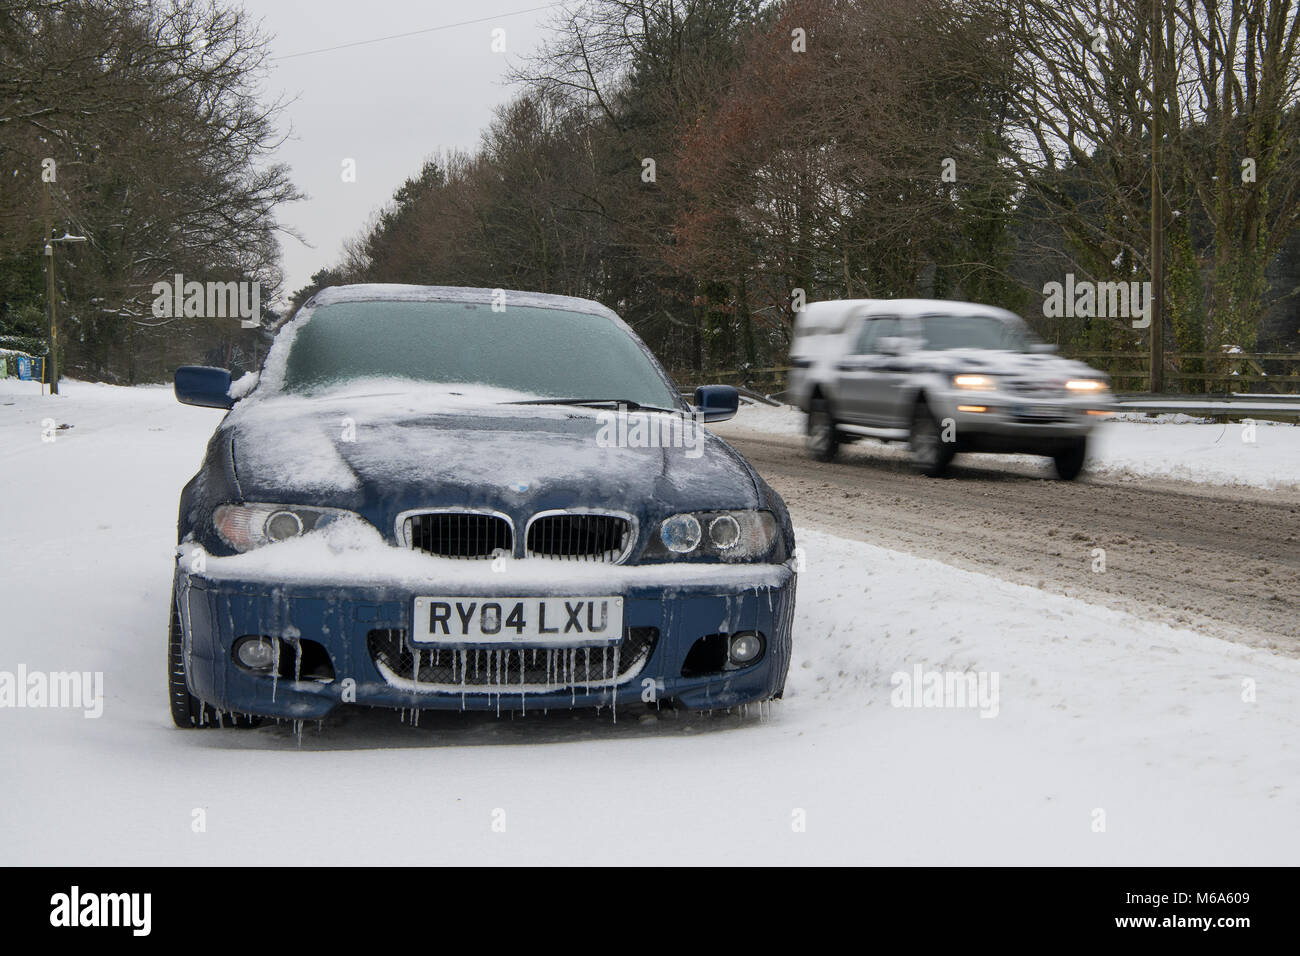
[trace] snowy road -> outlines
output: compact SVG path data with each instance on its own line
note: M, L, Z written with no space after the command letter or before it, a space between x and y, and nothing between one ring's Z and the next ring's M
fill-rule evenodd
M786 500L797 523L1078 597L1219 636L1300 656L1300 488L1280 482L1281 475L1300 482L1300 426L1258 426L1253 445L1237 441L1238 426L1105 424L1095 443L1102 457L1091 476L1074 484L1050 480L1050 462L1041 458L979 455L959 456L951 480L929 480L911 471L903 446L866 441L842 449L839 461L825 465L807 457L799 434L773 428L771 418L747 411L715 429L741 451ZM1168 474L1195 476L1198 482L1169 480ZM1210 483L1217 478L1240 480L1236 486ZM1104 552L1104 571L1097 562L1098 549ZM1167 467L1177 457L1181 469Z
M1300 661L935 561L800 527L808 567L800 582L795 653L787 697L764 716L609 715L425 715L415 728L386 713L353 713L297 740L287 728L189 733L172 729L165 704L164 641L177 491L194 470L218 413L175 405L168 389L120 389L72 384L58 400L0 382L0 546L0 672L103 671L106 700L99 719L72 709L0 708L0 854L7 863L463 862L666 863L697 862L1294 864L1300 851ZM979 707L891 706L896 674L916 674L970 674L998 692ZM1034 482L972 480L971 498ZM72 426L44 443L41 422L48 417ZM1004 521L1004 505L976 520ZM1111 533L1100 513L1095 533Z

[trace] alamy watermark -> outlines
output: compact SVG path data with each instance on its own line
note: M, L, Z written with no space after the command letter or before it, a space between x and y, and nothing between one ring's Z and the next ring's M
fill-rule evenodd
M155 297L152 306L152 315L157 318L240 318L241 328L256 328L260 325L261 313L260 283L256 281L211 281L207 282L185 281L183 274L176 273L172 282L162 281L154 283L151 290Z
M1067 273L1064 283L1052 281L1043 285L1043 316L1049 318L1073 317L1090 318L1131 318L1133 328L1147 328L1151 321L1151 282L1094 282L1090 280L1076 280L1073 273Z
M601 410L596 417L600 424L596 439L598 447L639 448L684 448L686 458L700 458L703 453L705 440L704 417L698 413L643 412L630 409L621 403L616 410Z
M85 718L97 720L103 713L103 672L54 672L28 671L25 665L20 664L16 671L0 670L0 708L28 708L81 709Z
M93 927L109 927L130 928L134 936L149 936L151 931L151 893L143 892L102 893L82 892L79 886L73 885L67 893L56 893L50 898L51 911L49 919L51 926L61 928Z
M899 671L891 675L891 706L905 708L970 708L979 710L981 718L993 718L999 714L999 672L926 670L918 663L911 672Z

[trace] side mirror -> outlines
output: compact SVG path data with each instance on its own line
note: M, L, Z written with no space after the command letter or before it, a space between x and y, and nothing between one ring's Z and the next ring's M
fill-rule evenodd
M204 366L182 366L176 370L174 378L174 391L177 398L182 403L196 406L229 409L235 404L229 393L232 381L229 370Z
M900 336L887 336L877 340L876 351L881 354L895 356L906 354L914 350L916 345L915 340Z
M697 388L694 397L694 410L703 417L704 422L725 421L735 416L739 406L739 392L735 387L723 385L710 385Z
M1042 354L1052 354L1059 351L1058 345L1048 343L1031 343L1029 350L1031 353Z

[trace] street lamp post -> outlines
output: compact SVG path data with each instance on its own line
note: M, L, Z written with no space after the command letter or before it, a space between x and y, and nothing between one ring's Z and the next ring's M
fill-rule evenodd
M1151 263L1150 330L1149 375L1151 393L1163 392L1163 305L1164 301L1163 278L1163 200L1159 176L1160 142L1160 96L1158 84L1161 58L1160 39L1160 0L1151 0L1151 33L1152 93L1151 144L1152 156L1151 179L1151 228L1150 249Z
M57 354L58 342L57 336L56 289L54 269L54 242L85 242L87 237L70 235L65 232L64 236L47 238L44 249L46 259L48 316L48 335L49 347L46 362L46 376L49 382L52 396L58 394L59 371Z

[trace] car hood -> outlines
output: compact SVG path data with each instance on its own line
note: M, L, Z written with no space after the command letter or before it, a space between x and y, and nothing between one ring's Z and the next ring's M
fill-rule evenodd
M1026 353L979 349L956 349L952 350L915 353L918 363L928 370L953 373L978 372L1016 377L1037 382L1058 382L1062 384L1069 379L1084 376L1105 380L1109 377L1081 362L1049 353Z
M609 410L552 406L428 403L393 395L358 398L304 398L286 395L236 406L222 426L229 431L233 470L243 500L333 506L359 511L383 529L391 529L397 514L408 509L452 507L499 511L518 518L553 508L588 508L630 512L641 518L681 510L757 507L759 498L753 471L729 445L705 430L677 432L680 447L618 447L618 422ZM643 415L643 427L664 422L679 416Z

